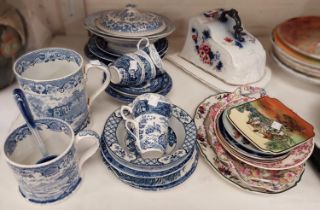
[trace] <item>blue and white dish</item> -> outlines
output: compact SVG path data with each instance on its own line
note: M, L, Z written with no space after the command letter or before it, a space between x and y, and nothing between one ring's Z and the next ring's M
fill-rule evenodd
M102 38L108 42L108 48L117 53L117 54L121 54L128 53L130 50L135 49L136 45L140 39L142 37L135 37L131 36L127 37L114 36L109 34L106 34L106 32L100 30L96 25L96 21L103 13L103 11L101 11L93 14L85 18L84 27L88 30L93 34L98 36ZM165 17L162 17L165 22L166 28L162 31L159 33L152 34L144 37L149 38L150 42L154 43L160 39L164 38L170 35L175 29L175 27L172 21ZM164 56L163 52L160 56Z
M105 142L101 141L100 143L101 155L102 159L107 162L110 166L114 168L118 171L133 177L142 178L159 178L161 177L170 175L180 170L184 167L187 162L190 162L191 157L194 155L195 149L189 154L187 158L180 163L168 169L156 171L150 171L144 170L146 171L136 170L131 168L119 162L113 158L107 148L107 146Z
M35 119L36 126L45 144L48 155L45 162L43 156L38 147L34 145L34 140L31 132L26 124L23 125L14 130L6 139L3 147L3 151L6 161L10 167L18 181L20 193L24 197L31 202L40 203L44 204L54 202L63 199L72 193L79 185L82 179L80 171L84 162L96 152L99 147L99 135L93 131L89 130L80 131L75 137L73 130L69 124L61 120L52 118ZM94 141L86 147L81 156L77 151L78 143L84 141L88 142L88 140Z
M100 11L92 14L86 17L84 21L84 27L91 32L91 33L103 38L107 41L114 42L127 42L125 43L134 46L136 46L137 42L141 39L141 36L135 37L131 36L127 37L116 36L109 34L101 30L96 26L96 22L102 14L103 15L104 11ZM149 38L152 43L162 38L164 38L168 36L175 30L175 26L171 20L164 16L160 16L164 19L166 25L165 29L159 33L155 33L150 35L144 36L145 37Z
M102 51L97 45L97 43L95 47L91 42L89 48L89 43L92 38L92 36L84 48L84 52L87 57L92 60L99 60L105 64L107 65L115 61L120 55L120 54L115 53L112 49L108 48L108 50L106 50ZM162 59L166 54L167 52L167 49L164 50L158 53ZM95 35L94 37L96 37Z
M99 62L90 62L84 66L83 59L80 54L70 49L62 48L44 48L24 54L17 59L13 67L18 83L25 94L33 115L37 118L52 117L62 119L71 125L76 133L88 122L89 110L92 103L96 98L108 85L110 81L110 74L106 67ZM107 75L103 83L92 96L88 99L86 92L86 78L88 71L94 68L97 68Z
M258 153L253 150L248 149L248 147L244 147L241 143L239 143L233 139L233 137L229 135L224 126L223 119L223 115L220 115L219 119L218 120L218 127L223 138L221 139L224 140L225 140L228 145L234 150L242 155L246 156L247 157L261 161L265 161L268 162L281 160L287 157L288 155L288 153L282 154L280 155L266 154L260 152Z
M193 149L195 145L196 131L195 125L190 115L182 109L176 106L177 105L172 105L172 116L170 122L170 126L174 131L177 137L177 143L175 148L171 153L159 158L149 159L144 159L138 156L134 153L129 151L126 147L126 134L122 117L119 109L112 113L106 121L101 140L105 142L108 150L111 156L120 163L126 166L139 171L147 171L151 172L158 171L162 171L173 167L179 164L185 160Z
M189 160L185 162L183 166L178 170L170 174L158 177L153 178L143 177L145 176L138 177L129 175L120 171L115 167L112 166L107 160L103 158L103 160L107 167L123 182L135 188L152 191L163 190L167 189L172 188L182 183L190 177L195 170L198 162L198 150L196 146Z
M113 97L115 99L123 103L130 103L135 99L136 95L129 96L129 94L124 94L119 91L116 89L114 89L109 86L105 91L106 91L106 93ZM166 75L169 77L165 77L165 78L161 86L155 93L157 93L163 95L167 95L170 91L172 88L172 80L169 74L165 73L164 75Z
M105 52L100 50L97 46L95 40L95 38L94 37L90 37L87 44L88 50L94 55L100 59L109 61L113 61L112 62L116 60L119 56L115 56L110 54L111 53L105 53Z
M96 21L96 25L99 29L107 34L115 36L128 37L137 37L135 36L141 37L161 32L166 28L165 22L160 15L153 13L145 11L141 11L137 10L135 5L129 4L125 8L121 9L117 9L109 10L104 11Z
M146 93L155 92L159 90L162 87L163 83L167 83L169 75L166 73L163 74L156 77L156 78L146 82L139 86L130 87L117 85L112 83L111 82L109 86L118 92L121 93L133 96L137 96Z

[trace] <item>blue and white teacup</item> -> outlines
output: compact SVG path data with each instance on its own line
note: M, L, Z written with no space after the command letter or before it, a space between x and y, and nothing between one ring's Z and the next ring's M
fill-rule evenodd
M121 114L125 122L125 126L129 136L133 136L138 153L140 153L143 158L158 158L164 155L167 148L168 142L168 133L169 121L172 115L172 111L171 104L167 98L161 95L152 93L148 93L139 96L134 100L130 106L121 105Z
M141 84L147 79L145 76L147 70L147 74L149 71L147 67L143 61L139 58L139 56L133 53L129 53L122 56L117 59L113 64L109 65L109 67L111 78L111 83L116 84L124 86L136 86Z
M136 86L140 85L144 82L149 81L164 72L162 66L162 60L153 44L150 44L148 38L142 38L138 43L136 52L126 54L117 59L113 64L109 65L109 68L111 76L111 83L126 86ZM144 40L146 43L144 47L141 47ZM162 67L158 69L157 65L159 65Z
M37 118L52 117L62 119L71 125L75 132L77 132L86 126L88 121L89 109L91 105L98 95L104 91L110 82L110 74L106 66L96 60L89 63L84 66L82 56L78 53L70 49L60 48L44 48L26 54L17 59L13 67L16 77L21 88L25 94L33 115ZM87 72L92 69L97 69L102 71L106 76L106 80L91 97L87 98L86 88Z
M155 67L153 74L154 74L152 78L154 78L158 75L162 74L165 72L163 68L163 63L160 55L154 45L155 44L150 43L148 38L142 38L137 44L137 49L136 54L142 55L146 58L148 58L149 62L153 63Z
M96 132L89 130L80 131L75 137L74 131L69 124L59 119L51 118L43 118L35 121L40 135L45 145L49 155L44 159L27 125L25 123L10 133L4 143L3 150L6 161L12 170L15 176L18 181L20 193L29 201L37 203L51 203L62 199L68 196L78 187L81 180L81 168L84 162L96 152L99 146L99 137Z

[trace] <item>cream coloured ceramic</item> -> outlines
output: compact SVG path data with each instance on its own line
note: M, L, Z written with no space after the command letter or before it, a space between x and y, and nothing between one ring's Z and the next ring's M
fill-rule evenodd
M307 122L287 106L277 99L268 96L264 96L256 100L237 105L228 109L227 114L228 119L232 124L243 136L260 150L272 153L273 154L283 154L304 143L315 135L313 126Z
M320 79L316 78L317 77L312 77L305 74L303 74L289 67L280 61L272 51L270 51L270 55L275 63L280 67L280 69L286 72L290 75L291 75L296 78L302 81L304 81L308 83L316 85L320 85Z
M320 16L304 16L292 18L282 23L277 27L277 31L283 42L295 51L297 52L316 59L320 59L320 29L319 31L320 25Z

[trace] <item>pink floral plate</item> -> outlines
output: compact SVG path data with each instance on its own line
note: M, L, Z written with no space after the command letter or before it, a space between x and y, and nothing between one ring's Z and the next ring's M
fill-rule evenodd
M304 164L289 170L275 171L265 170L250 166L230 156L228 152L226 152L222 146L215 138L216 138L214 134L209 136L207 134L208 131L205 124L205 120L208 115L211 106L222 100L231 101L233 98L240 97L235 94L223 93L213 96L211 96L200 103L196 110L194 120L196 124L198 133L197 138L197 142L201 153L209 165L215 169L220 175L241 188L252 191L266 193L278 193L283 192L295 186L299 181L304 170ZM256 89L250 87L248 88L244 88L241 94L242 96L247 91L252 94ZM215 145L211 148L209 142L215 141Z
M296 147L290 151L288 155L283 159L271 162L267 162L259 161L249 158L243 158L242 156L238 155L229 151L229 153L239 160L248 164L249 165L263 169L270 170L283 170L288 169L299 166L305 162L309 158L312 153L314 146L313 138ZM215 134L217 133L216 126L218 118L223 111L227 108L252 100L252 98L241 97L243 98L236 100L229 101L225 100L221 100L217 103L212 106L208 114L210 122L208 123L209 127L208 126L209 131ZM225 149L229 150L226 147ZM215 142L210 142L213 143Z

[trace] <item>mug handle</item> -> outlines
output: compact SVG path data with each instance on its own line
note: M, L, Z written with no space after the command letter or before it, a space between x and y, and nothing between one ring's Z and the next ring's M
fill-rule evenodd
M81 130L76 136L75 144L76 150L79 153L77 148L81 142L89 141L93 142L89 145L84 145L87 147L83 153L81 154L79 154L79 168L81 169L83 164L93 155L95 154L99 147L99 141L100 137L99 136L95 131L89 130Z
M138 123L134 120L130 119L127 119L125 122L125 127L130 134L133 135L134 139L135 137L135 141L138 141L139 140L138 136L139 137L138 131L139 133L139 127ZM132 126L134 131L133 133L130 128L130 124L134 125Z
M131 119L127 118L126 114L125 116L125 111L128 112L130 113L128 114L132 114L132 108L130 106L122 105L120 109L120 113L122 117L125 121L129 120Z
M91 106L93 102L97 97L97 96L105 90L108 86L110 82L110 73L108 67L101 63L100 61L96 60L91 60L87 65L86 63L84 70L85 68L85 75L87 79L87 77L88 71L91 69L98 69L105 73L106 77L106 78L101 87L92 94L88 99L88 108L90 109Z

